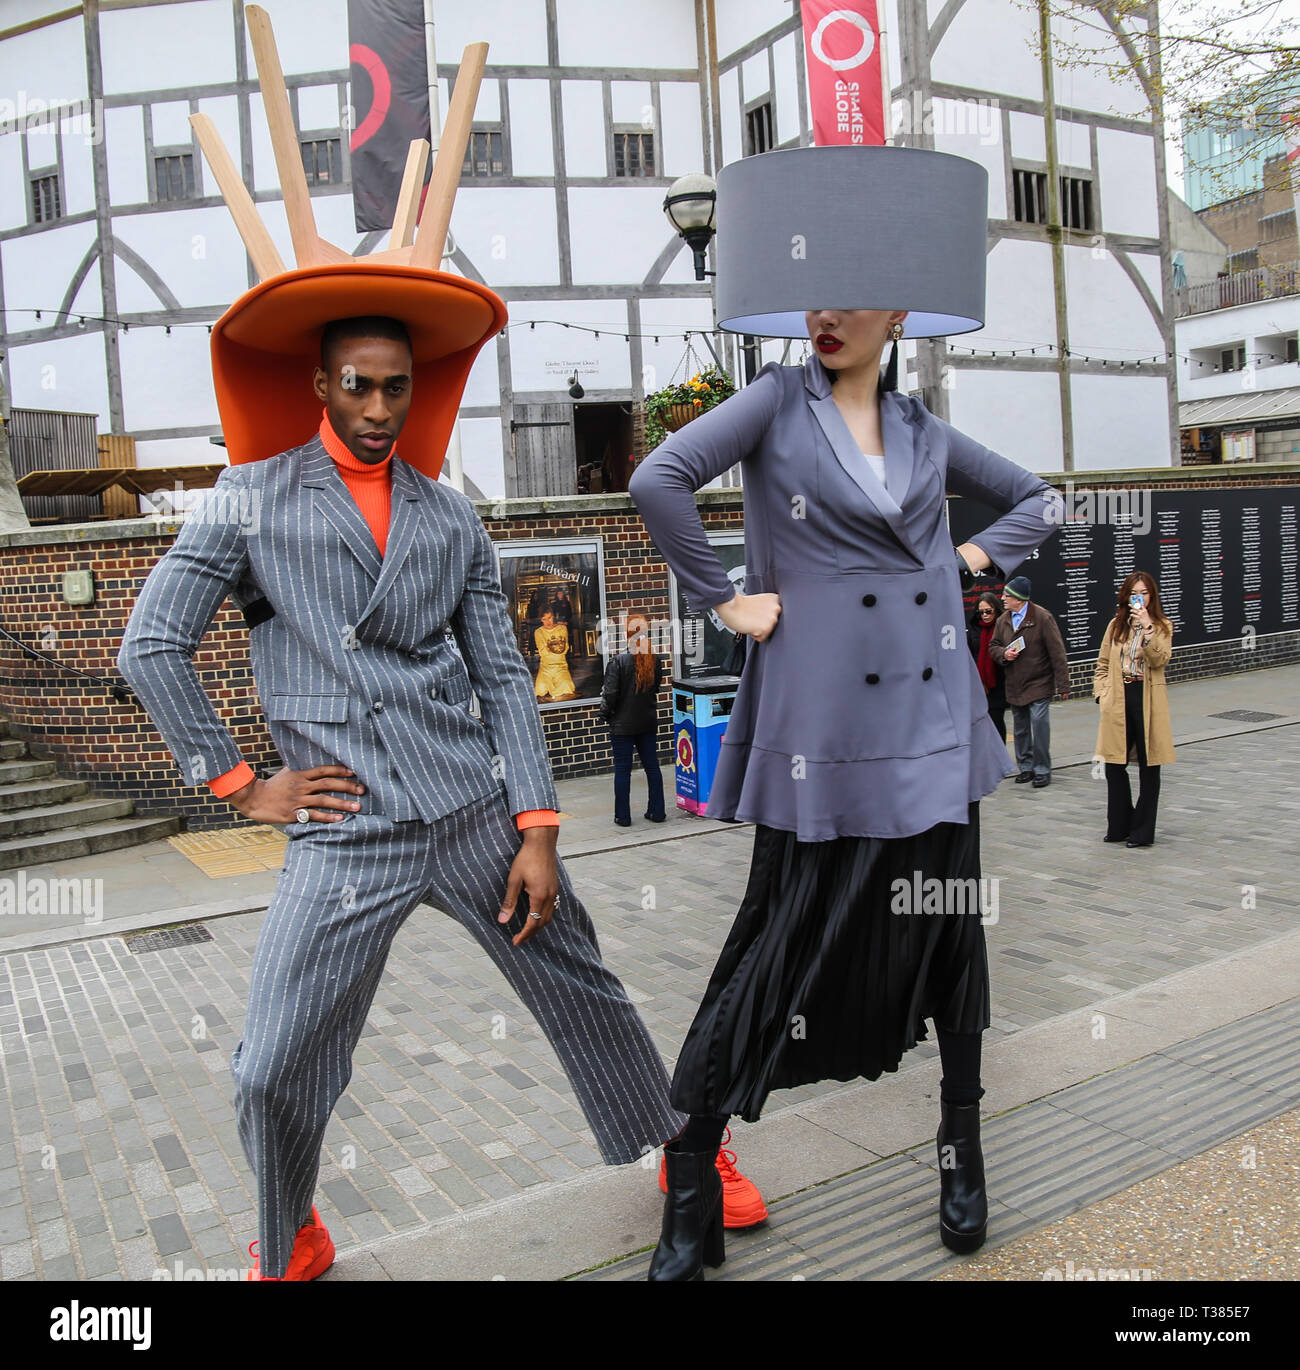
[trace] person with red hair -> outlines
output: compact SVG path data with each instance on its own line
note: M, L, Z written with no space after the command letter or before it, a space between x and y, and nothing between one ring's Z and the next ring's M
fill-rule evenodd
M646 774L648 793L646 820L664 823L666 816L663 784L657 753L657 717L658 695L663 676L662 659L653 651L646 617L630 613L626 620L627 649L611 657L606 669L602 690L601 716L610 726L614 765L615 825L630 827L630 785L634 754Z

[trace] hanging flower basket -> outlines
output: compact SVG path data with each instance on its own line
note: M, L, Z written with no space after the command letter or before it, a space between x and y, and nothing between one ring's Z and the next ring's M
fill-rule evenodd
M646 447L648 451L659 445L669 433L676 431L708 409L714 407L735 393L735 385L726 373L710 366L679 385L670 386L647 396L644 403Z
M678 402L668 406L661 416L662 426L669 431L676 431L704 411L702 407L696 407L692 402Z

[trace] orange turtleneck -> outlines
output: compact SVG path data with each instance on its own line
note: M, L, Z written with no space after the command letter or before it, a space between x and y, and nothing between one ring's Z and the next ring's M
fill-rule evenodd
M365 463L350 451L332 428L327 412L323 410L319 437L372 532L381 557L385 554L391 514L391 475L395 446L381 462ZM242 762L231 770L207 782L214 796L221 798L240 790L257 777L248 763ZM559 826L559 816L555 810L541 809L520 812L516 817L517 828L521 831L533 826Z
M395 446L381 462L368 463L355 456L337 435L330 424L327 413L323 413L319 436L370 528L381 555L385 554L390 520L392 460L396 450Z

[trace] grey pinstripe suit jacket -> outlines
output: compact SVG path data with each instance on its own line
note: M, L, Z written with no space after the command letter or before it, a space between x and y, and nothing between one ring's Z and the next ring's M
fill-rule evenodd
M392 511L386 553L382 560L368 525L318 437L269 459L223 470L207 505L187 518L173 545L148 576L130 618L117 659L189 783L197 785L235 768L242 755L202 687L190 660L224 600L232 594L243 606L264 595L276 614L250 630L251 660L257 690L276 748L290 769L335 763L349 766L366 787L360 812L430 822L504 786L510 813L558 806L531 680L511 631L491 541L468 497L415 471L396 455L392 462ZM470 714L471 684L481 703L482 723Z

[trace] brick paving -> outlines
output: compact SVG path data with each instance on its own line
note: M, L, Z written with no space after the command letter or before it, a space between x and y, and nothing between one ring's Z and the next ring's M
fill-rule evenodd
M123 936L96 937L42 950L0 952L0 1042L3 1046L3 1093L0 1097L0 1279L148 1278L159 1268L241 1269L256 1229L250 1179L236 1135L230 1099L229 1055L237 1041L260 914L210 919L210 940L163 950L133 950ZM1179 764L1166 768L1156 847L1141 852L1103 844L1105 788L1087 765L1060 769L1044 791L1007 783L983 805L984 876L997 881L997 921L989 929L995 1038L1289 931L1300 906L1294 851L1300 803L1300 727L1287 726L1179 747ZM600 1159L552 1051L465 932L435 910L419 909L400 934L356 1056L353 1080L327 1130L318 1204L340 1247L405 1231L597 1168ZM747 826L692 832L668 840L568 858L571 874L599 929L605 957L622 977L669 1062L683 1036L743 890L754 833ZM839 1087L829 1084L775 1094L768 1113ZM925 1042L909 1060L935 1054Z

